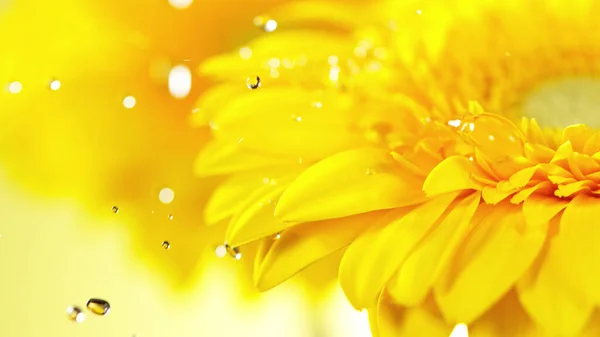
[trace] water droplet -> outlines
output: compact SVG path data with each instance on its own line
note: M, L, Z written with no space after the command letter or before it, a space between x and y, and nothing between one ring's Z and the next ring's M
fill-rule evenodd
M225 242L224 246L228 254L233 257L237 260L240 260L242 256L241 252L240 252L239 248L230 246L226 243Z
M111 308L110 305L107 301L100 299L94 298L92 298L87 301L86 306L92 313L103 316L109 313Z
M12 94L17 94L21 92L23 88L22 84L20 82L16 81L9 83L8 87L8 91Z
M371 168L367 168L365 172L366 175L373 175L377 174L376 170L375 170Z
M220 245L216 247L215 252L215 253L218 258L223 258L226 254L227 256L227 248L224 246L226 245Z
M165 250L169 249L170 247L171 246L169 241L163 241L161 245Z
M248 78L246 82L247 87L252 90L255 90L259 88L261 84L261 81L259 76L256 76L254 80L253 78Z
M192 84L192 77L191 70L185 65L177 65L171 69L168 78L168 89L172 97L178 99L182 99L188 96L191 90Z
M164 204L168 204L172 202L174 199L174 191L171 189L166 187L162 189L161 189L159 193L159 198L160 202Z
M281 237L281 233L276 233L274 237L275 240L279 240Z
M271 32L275 31L278 25L276 21L267 17L268 16L258 16L254 18L253 22L255 26L260 28L266 32Z
M242 143L243 139L244 138L239 138L237 142L237 144L238 144Z
M49 85L51 90L55 91L60 89L61 85L61 82L58 80L52 80Z
M459 323L453 329L449 337L468 337L469 335L467 324Z
M247 60L251 58L253 53L251 48L247 47L243 47L239 49L239 54L242 59Z
M125 108L129 109L133 108L136 104L136 98L132 96L128 96L124 98L123 103L123 104Z
M74 322L79 323L83 322L85 318L85 315L79 307L75 306L69 306L66 311L68 316L70 320Z
M171 214L169 214L168 217L169 220L173 220L174 216Z
M117 206L113 206L111 210L112 210L113 213L117 214L119 212L119 208Z

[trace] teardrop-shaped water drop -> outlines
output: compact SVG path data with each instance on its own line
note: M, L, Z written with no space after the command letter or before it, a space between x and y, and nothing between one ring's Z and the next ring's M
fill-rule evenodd
M103 316L109 313L111 308L109 302L108 302L104 300L95 298L92 298L87 301L86 306L92 313Z
M246 82L246 86L251 90L255 90L259 88L261 84L261 80L259 76L257 76L253 78L248 78Z
M163 241L161 245L165 250L169 249L170 247L171 246L169 241Z
M69 306L66 311L68 316L70 320L74 322L79 323L83 322L85 318L85 315L79 307L75 306Z

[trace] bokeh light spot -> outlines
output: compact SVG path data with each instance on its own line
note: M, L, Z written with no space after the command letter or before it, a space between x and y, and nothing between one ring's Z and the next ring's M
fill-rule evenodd
M13 81L15 82L11 82L8 86L8 91L12 94L17 94L21 92L23 87L21 83L17 81Z
M161 189L159 193L159 198L160 202L164 204L168 204L172 202L174 200L175 194L173 190L169 188L165 187L166 188Z
M169 4L173 7L177 9L185 9L189 7L193 2L193 0L168 0Z
M181 99L187 97L191 90L192 82L192 75L190 70L187 66L183 65L177 65L171 69L168 79L168 85L169 91L174 98Z
M136 98L132 96L128 96L124 98L123 103L123 104L125 108L129 109L133 108L136 104Z

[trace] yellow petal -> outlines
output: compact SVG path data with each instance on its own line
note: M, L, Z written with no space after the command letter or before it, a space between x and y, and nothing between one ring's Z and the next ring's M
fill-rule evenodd
M381 220L379 224L384 224L384 228L378 228L362 235L350 246L344 255L340 264L339 275L339 283L353 306L358 309L369 307L377 297L381 290L416 246L459 193L453 193L440 196L418 207L406 214L406 210L396 210Z
M486 214L461 245L454 260L446 272L435 285L434 292L442 313L448 321L471 323L495 303L501 297L507 292L529 267L539 252L544 242L546 235L546 228L527 228L520 207L507 204L502 204L486 210Z
M577 283L574 275L570 273L573 262L565 252L564 240L560 234L549 241L534 265L517 284L516 288L518 292L521 303L532 319L547 330L561 336L575 336L585 326L595 307L593 299L587 296ZM550 227L557 227L559 218L554 218Z
M488 186L484 186L482 191L482 195L483 199L486 203L494 205L500 202L505 199L509 196L515 192L507 191L500 191L499 189L492 187Z
M577 124L568 126L563 130L563 142L569 141L572 145L572 149L578 152L582 152L587 142L592 136L595 133L589 127L584 124Z
M281 194L293 179L293 177L280 178L275 185L266 185L262 186L253 193L251 195L244 204L240 205L240 211L236 213L229 223L226 234L226 242L230 245L235 247L277 232L294 225L294 223L284 223L274 217L274 213L275 205Z
M275 156L262 154L258 152L244 150L240 148L238 142L214 141L207 144L202 150L194 162L194 171L198 176L203 177L229 174L244 171L275 166L290 165L300 165L298 157L290 156Z
M277 206L275 214L284 221L305 222L342 217L376 210L387 209L420 203L425 199L420 187L422 182L402 171L386 150L374 148L361 148L343 152L323 160L308 168L283 194Z
M193 109L193 113L191 117L192 125L197 126L208 126L215 115L221 108L231 100L231 97L235 97L241 94L247 93L247 89L244 85L236 84L227 84L215 86L208 89L201 95L195 104Z
M342 218L301 224L285 230L280 234L280 238L276 240L269 240L273 242L259 265L254 268L254 281L259 290L265 291L278 285L309 265L330 254L349 245L352 241L372 223L382 216L382 212L378 212Z
M509 201L514 204L519 204L526 200L534 193L539 191L547 195L553 191L553 184L547 181L543 181L533 186L524 189L515 194Z
M600 249L598 243L600 240L600 230L598 230L597 219L600 219L600 204L599 199L590 196L582 195L577 195L566 208L561 219L560 229L561 231L559 235L562 243L564 244L564 251L565 257L571 259L572 278L579 280L580 285L585 295L595 300L596 304L600 304L600 267L598 263L600 260Z
M441 271L452 257L458 245L462 242L463 238L470 228L470 223L480 201L480 193L474 193L459 202L450 206L451 211L424 239L402 265L399 270L389 283L386 288L395 301L406 306L415 306L422 302Z
M239 208L251 195L256 190L265 185L275 183L279 178L291 175L291 172L297 171L298 167L286 167L282 169L265 169L258 171L254 171L234 174L219 184L213 193L206 205L204 212L204 218L207 225L213 225L233 215Z
M423 185L423 189L427 196L430 197L450 192L473 189L474 190L481 190L483 186L472 179L471 174L479 171L478 167L466 157L458 156L452 156L443 161L434 168L426 179Z
M443 320L432 312L424 308L419 307L413 308L404 308L395 304L389 296L382 294L378 302L378 320L377 324L380 337L413 337L417 336L438 337L448 337L452 328L446 325Z
M242 139L239 144L242 148L261 151L279 155L292 154L298 156L319 159L359 145L363 139L360 133L352 132L349 126L349 122L352 115L345 107L347 102L343 95L338 95L342 110L337 105L338 101L318 108L313 105L318 94L294 87L281 87L262 91L250 92L236 97L223 107L213 119L215 133L218 138L230 139L234 141ZM315 99L311 99L310 94L315 94Z

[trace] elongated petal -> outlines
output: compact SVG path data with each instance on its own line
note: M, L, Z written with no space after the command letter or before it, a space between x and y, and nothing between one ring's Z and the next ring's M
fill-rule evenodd
M422 307L408 308L404 308L395 304L392 298L384 293L380 297L378 303L378 331L380 337L412 337L417 336L438 337L448 337L453 328L446 325L440 317L436 317L433 313Z
M330 254L349 245L358 235L384 214L380 212L372 213L330 220L300 224L281 233L280 238L273 241L261 262L254 270L254 281L259 290L264 291L274 287L292 276L309 265Z
M238 142L218 141L213 141L206 145L195 160L194 167L194 171L198 176L203 177L229 174L249 170L268 167L299 164L298 157L292 156L274 156L262 154L258 152L245 150L240 148Z
M446 273L434 287L436 299L444 316L450 321L470 323L476 319L510 289L529 267L539 252L544 242L546 235L546 230L543 226L536 228L526 228L524 217L520 208L509 204L495 205L491 210L485 210L486 214L465 240L458 251L455 259Z
M400 170L387 151L375 148L361 148L343 152L328 158L310 167L284 192L276 208L275 215L283 220L296 222L313 221L342 217L377 210L387 209L420 203L425 199L420 187L421 183L416 177L407 174Z
M517 284L516 287L521 303L532 319L547 330L553 332L557 335L572 336L576 335L584 326L593 312L595 306L593 299L586 295L581 287L573 281L573 275L569 273L572 263L565 251L564 239L560 234L551 239L536 262ZM558 217L551 222L551 227L558 227Z
M381 221L385 226L362 235L349 247L341 261L339 273L339 280L343 290L353 306L358 309L369 307L377 297L380 291L431 227L445 211L458 194L448 194L436 198L418 207L406 214L404 210L395 211Z
M422 302L427 295L435 279L453 256L457 247L462 241L471 226L471 220L480 202L480 193L474 193L449 208L453 209L431 232L419 245L415 251L407 258L386 288L395 301L405 306L415 306Z
M298 169L297 167L287 167L275 169L266 169L235 174L220 183L213 193L205 208L204 215L205 221L207 225L213 225L233 215L245 202L252 194L253 192L266 184L277 182L279 178L287 176L292 176L294 171Z
M294 223L283 223L273 215L276 203L283 191L294 178L288 178L279 180L276 185L266 185L259 188L248 198L246 203L240 205L240 212L236 213L229 223L226 234L226 241L232 246L238 246L268 235L272 234L294 225Z
M600 249L598 243L600 240L600 230L597 225L597 219L600 219L600 204L599 199L589 196L583 195L579 195L572 200L565 210L561 219L561 233L559 234L564 245L564 251L567 256L572 262L571 268L573 273L572 278L580 280L580 284L583 288L586 296L589 296L595 300L596 304L600 304L600 267L598 264L600 257Z
M455 191L468 190L468 189L481 190L483 186L471 178L472 172L478 172L482 175L486 174L479 171L478 167L471 161L467 158L460 156L454 156L446 159L436 166L430 173L423 185L423 189L427 196L431 197L437 195Z

